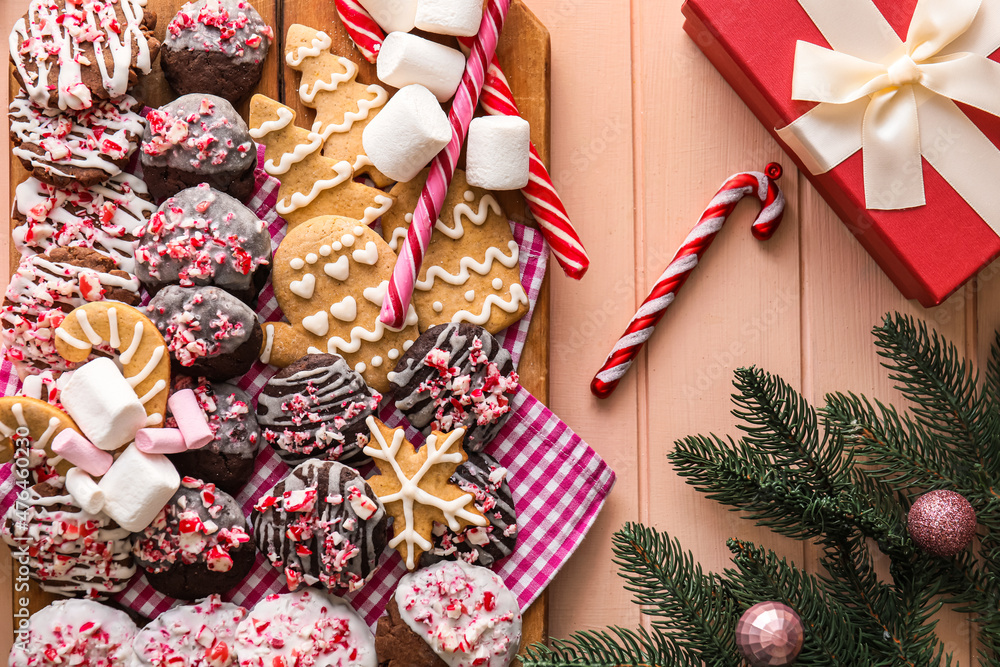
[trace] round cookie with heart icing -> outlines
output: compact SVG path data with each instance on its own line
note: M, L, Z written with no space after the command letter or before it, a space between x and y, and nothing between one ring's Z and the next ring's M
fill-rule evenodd
M134 304L139 302L139 281L133 276L116 268L113 260L87 248L55 248L47 254L23 257L10 280L0 312L1 334L5 355L22 377L49 369L57 373L73 369L77 364L67 361L57 351L55 332L71 309L87 303L108 300Z
M425 567L444 560L460 560L475 565L489 567L514 552L518 532L514 499L506 479L507 470L495 459L483 452L468 454L468 460L459 466L449 480L465 492L473 495L475 507L488 519L489 525L484 527L472 526L460 532L451 530L447 525L435 523L433 527L433 549L421 553L420 566Z
M398 358L412 345L418 334L416 312L410 308L402 330L390 330L377 317L397 258L379 235L358 221L337 216L323 216L300 224L289 232L275 253L273 276L274 291L279 305L291 324L265 323L265 346L262 360L283 368L307 354L339 354L361 375L369 386L380 392L388 389L387 375Z
M184 4L167 26L166 37L161 50L161 67L170 86L180 95L192 93L213 93L235 103L247 96L260 79L269 47L274 38L274 30L265 23L255 8L245 0L197 0Z
M167 455L181 475L200 478L207 483L212 483L229 494L236 495L252 476L261 437L251 398L248 394L234 385L226 383L214 383L203 377L195 378L181 375L174 378L173 391L191 388L215 438L202 448ZM175 428L176 422L168 415L165 426Z
M240 667L274 667L280 665L308 665L312 667L376 667L377 661L373 637L365 622L345 601L316 590L306 589L290 593L270 595L256 605L238 628L236 649Z
M295 591L301 586L319 585L334 593L358 590L371 578L379 566L387 544L388 519L382 503L358 471L337 462L310 459L296 467L281 481L265 493L256 504L251 517L255 541L260 551L274 567L283 573L289 590Z
M526 315L530 306L527 294L520 282L519 258L520 252L508 221L495 197L488 191L468 185L464 171L458 169L451 183L439 218L436 222L426 254L414 287L413 302L423 331L434 325L451 322L465 322L481 326L491 333L497 334ZM396 205L381 218L383 234L392 249L397 252L408 231L429 171L425 170L409 182L396 184L389 192L398 199Z
M224 380L245 374L259 356L263 339L263 333L256 315L246 304L227 292L212 286L187 288L171 284L158 292L151 300L145 310L165 339L175 372L195 376L204 376L213 380Z
M145 0L120 0L112 3L102 0L32 0L26 14L16 22L10 37L10 55L14 68L14 75L33 103L43 107L62 110L81 110L90 108L99 101L121 98L138 80L139 74L148 74L158 53L160 43L153 36L157 15L145 9Z
M428 435L434 431L450 431L460 426L466 427L465 443L466 451L481 452L499 432L511 415L511 402L519 387L519 380L509 352L500 346L493 336L480 327L464 323L438 325L427 330L400 360L394 372L389 374L395 406L404 413L413 425Z
M141 145L140 158L149 192L159 201L203 182L244 202L251 196L255 183L254 173L257 165L257 147L250 135L246 124L229 101L214 95L189 93L147 114L147 122Z
M99 665L103 667L130 667L133 657L132 643L137 632L137 626L126 613L92 600L69 599L56 601L33 614L28 621L25 641L15 642L9 657L9 667L64 667L68 665Z
M56 435L67 428L79 431L73 420L59 408L39 399L22 396L0 397L0 462L5 462L16 456L28 456L27 467L37 481L43 481L59 474L64 474L72 466L52 451L51 446Z
M131 533L119 526L104 513L91 514L78 507L68 493L61 488L62 479L55 479L32 486L19 497L19 506L10 508L0 527L0 534L7 544L26 553L31 578L37 580L42 590L63 595L100 599L124 589L136 571L131 554Z
M362 378L339 355L311 354L281 370L269 380L258 397L257 414L264 438L288 464L293 465L309 458L333 460L350 465L359 465L370 460L362 451L369 441L369 429L364 421L377 410L381 395L369 388Z
M387 610L387 614L379 619L376 634L376 645L381 667L507 667L515 660L521 637L521 613L515 597L498 576L488 569L457 561L446 561L403 575Z
M17 225L11 232L14 245L22 255L45 254L58 247L75 247L90 248L113 259L118 268L129 273L135 273L134 249L136 231L143 226L157 208L149 198L144 181L132 175L121 173L100 184L85 188L76 184L58 188L31 177L17 186L12 218Z
M165 667L169 665L177 665L183 667L231 667L236 664L236 636L238 626L248 614L248 610L230 602L225 602L217 595L212 595L192 604L176 606L161 614L138 632L134 641L135 667Z
M211 594L224 593L239 584L253 566L255 550L242 509L231 496L200 480L185 476L179 489L147 528L134 536L133 555L152 587L166 595L181 599L197 599Z
M152 294L166 285L177 284L184 287L213 286L221 288L251 305L255 303L257 293L266 281L271 261L271 241L265 223L253 212L231 196L213 189L207 183L181 191L163 202L146 225L137 232L139 237L135 251L137 266L136 275Z
M99 101L84 111L62 112L33 105L23 91L12 100L10 107L10 132L13 143L12 153L35 178L59 187L77 183L86 187L94 185L120 173L136 148L144 126L143 119L133 109L140 105L135 99L127 95L112 101Z

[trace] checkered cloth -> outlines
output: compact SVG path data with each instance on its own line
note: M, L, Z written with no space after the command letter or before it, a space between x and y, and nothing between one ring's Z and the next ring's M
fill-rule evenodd
M609 466L585 443L529 392L521 388L512 402L513 415L486 451L498 459L508 472L508 481L515 499L519 532L515 553L494 566L524 608L534 601L578 546L593 523L616 478ZM511 222L514 238L519 245L521 281L532 305L527 316L497 337L518 363L525 342L535 304L545 274L548 250L541 235L533 229ZM367 585L346 597L372 626L376 623L405 569L396 551L387 550L381 567ZM223 597L248 608L267 595L286 591L283 576L258 553L255 566L241 585ZM287 475L289 468L270 447L264 446L257 457L254 474L237 499L248 515L261 495ZM256 191L248 206L267 222L275 248L284 236L285 222L275 214L278 182L258 168ZM140 574L115 599L146 617L154 618L177 602L155 591ZM278 369L258 362L237 384L255 398ZM0 467L0 511L6 512L17 496L12 469L9 464ZM283 317L269 282L259 297L258 313L263 321L276 321ZM379 416L392 427L406 426L408 439L418 444L423 438L390 403ZM20 384L10 363L0 365L0 395L12 395Z

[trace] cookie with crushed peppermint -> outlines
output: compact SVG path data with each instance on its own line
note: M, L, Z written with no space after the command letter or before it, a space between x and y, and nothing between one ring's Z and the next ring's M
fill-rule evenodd
M424 332L402 357L388 377L392 387L391 395L396 407L404 413L412 424L427 436L435 431L448 432L460 427L466 428L464 445L467 452L481 452L497 435L512 413L511 402L519 387L519 380L510 355L491 334L481 327L465 323L451 323L434 326Z
M69 665L98 665L102 667L130 667L133 657L132 643L137 631L136 625L126 613L92 600L71 599L57 601L41 609L30 617L26 628L20 628L9 657L9 667L65 667Z
M208 595L224 593L238 585L251 569L255 559L255 550L242 509L234 498L212 485L191 477L184 477L178 490L147 528L135 534L132 550L136 563L144 572L151 586L165 595L181 599L197 599Z
M188 288L171 285L159 291L150 301L146 309L147 314L162 335L170 353L174 372L191 376L203 376L213 380L224 380L244 375L258 358L263 342L263 332L255 312L234 296L216 287L198 287Z
M137 262L136 275L152 294L167 285L176 284L184 287L213 286L221 288L253 306L258 292L264 285L270 270L272 254L271 240L265 224L256 214L231 196L213 189L207 183L183 190L162 202L147 224L137 231L138 241L134 252Z
M260 498L252 513L253 535L258 548L271 564L283 574L289 590L294 591L303 586L318 586L337 594L361 588L374 574L381 562L387 543L388 521L384 506L358 471L337 462L311 459L299 465Z
M139 154L145 180L150 193L159 201L190 187L204 183L245 203L253 192L257 162L257 147L250 135L247 125L230 102L218 96L206 94L188 94L148 113Z
M274 41L274 31L263 20L255 8L245 0L197 0L184 4L168 25L161 53L161 64L165 77L172 88L180 95L192 93L212 93L236 103L250 93L260 79L270 44Z
M0 537L16 551L24 551L31 578L37 580L42 590L67 596L103 599L124 589L136 571L130 551L130 532L119 526L103 512L92 514L78 507L63 487L63 479L57 477L28 488L8 512L0 526Z
M283 369L269 380L258 397L257 414L263 437L287 463L294 465L309 458L333 460L350 465L358 465L371 461L362 451L369 441L369 430L365 422L377 409L382 396L366 384L361 376L340 355L324 354L311 354Z
M236 664L236 640L237 628L249 612L243 607L223 600L216 594L191 604L176 606L161 614L138 632L134 641L135 667L231 667Z
M127 95L117 99L96 101L92 107L79 111L60 111L37 106L30 101L25 91L20 90L9 106L10 134L13 144L12 153L35 178L55 186L66 186L76 182L88 188L122 172L136 148L144 127L144 121L137 111L140 106L136 99Z

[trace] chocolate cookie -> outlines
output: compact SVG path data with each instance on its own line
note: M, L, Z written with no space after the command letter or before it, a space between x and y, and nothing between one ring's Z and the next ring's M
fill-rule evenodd
M139 631L134 640L135 667L231 667L236 664L235 638L239 624L247 615L248 611L239 605L222 601L218 595L212 595L193 604L176 606L163 613Z
M258 397L257 414L264 438L285 461L293 465L309 458L319 458L355 465L371 460L362 451L369 441L369 430L364 421L376 411L381 398L339 355L311 354L283 369L269 380Z
M64 110L84 110L103 100L120 98L137 81L139 74L149 74L160 45L152 33L156 24L156 13L144 10L145 0L120 0L112 3L102 0L32 0L26 14L16 22L10 37L10 57L14 67L14 75L33 103L43 107Z
M139 239L134 252L138 262L136 275L151 293L157 293L164 285L177 284L187 287L210 285L222 288L251 305L255 303L257 293L266 281L271 261L271 241L265 223L233 197L202 184L184 190L164 201L146 225L137 232Z
M85 188L79 185L56 187L33 178L29 178L17 186L12 218L17 225L11 232L14 245L22 255L44 254L57 247L77 247L90 248L114 260L118 268L129 273L135 273L134 251L136 230L142 227L156 209L148 195L145 183L140 179L127 173L121 173L100 184Z
M521 614L515 597L493 571L460 561L447 561L403 575L388 608L389 615L379 619L376 632L376 647L381 667L472 667L508 667L515 659L521 636ZM438 659L434 661L414 642L414 638L425 644Z
M239 584L253 566L255 550L247 530L247 523L241 508L233 498L211 485L190 477L184 477L178 490L147 528L134 535L133 552L136 562L144 572L151 586L165 595L181 599L196 599L215 593L224 593Z
M93 250L82 248L55 248L45 255L36 255L23 258L11 278L0 313L0 322L3 328L0 337L4 345L6 358L12 362L20 375L34 374L46 369L61 372L76 367L58 353L55 346L55 331L71 309L92 301L114 300L137 306L139 300L139 281L128 273L115 269L114 261Z
M388 377L396 407L404 413L413 425L427 435L434 431L448 432L460 427L466 427L464 444L467 451L478 452L485 448L499 432L511 414L510 402L519 388L519 380L509 353L484 329L476 325L451 323L435 326L425 331L401 358L395 369Z
M449 481L458 485L464 491L473 495L476 508L490 521L489 525L484 527L470 527L462 532L454 532L446 525L435 523L433 527L433 549L421 553L420 566L427 566L447 559L462 560L470 564L490 567L499 560L511 554L516 546L517 533L516 510L512 494L506 479L507 471L493 458L482 452L470 454L468 461L460 465Z
M197 0L184 4L168 25L166 38L161 52L161 65L168 83L178 94L201 93L213 93L234 103L244 98L259 81L270 44L274 39L274 30L265 23L253 6L245 0Z
M260 441L260 432L250 398L247 394L234 385L223 383L212 383L205 378L193 378L185 376L174 376L173 391L188 388L192 389L215 437L204 447L169 456L180 474L199 478L233 495L239 492L252 475ZM172 417L168 417L166 426L173 426Z
M257 148L248 131L247 125L228 101L220 97L204 94L189 94L149 113L140 151L141 163L149 192L158 200L171 196L187 188L203 183L245 202L249 199L255 184L254 172L257 164Z
M163 337L171 354L172 367L176 373L194 376L204 376L212 380L223 380L244 375L259 355L263 341L263 333L254 311L234 296L216 287L197 287L189 288L171 285L159 291L151 300L146 308L148 316L155 324Z
M33 105L23 90L10 103L10 134L13 145L12 152L32 176L52 185L65 186L75 183L85 186L92 186L120 173L136 148L144 127L144 120L134 111L140 104L128 94L114 101L100 100L86 110L62 112Z
M9 667L65 667L69 665L111 667L130 667L133 656L132 642L137 632L137 626L126 613L92 600L71 600L57 601L41 609L30 617L26 633L14 643L9 659Z
M376 667L377 662L372 634L363 620L345 601L314 590L302 590L286 594L268 596L256 605L237 629L236 648L240 667L281 667L285 666L334 667Z
M303 585L319 585L333 592L352 591L362 587L378 568L387 544L387 519L383 505L358 471L336 462L311 459L293 469L287 477L265 493L257 503L251 517L255 542L262 553L274 567L283 572L288 588L293 591Z
M63 595L100 599L123 590L136 571L130 551L130 533L118 525L103 513L91 514L77 507L71 496L62 489L62 479L55 479L32 486L20 495L17 504L8 511L0 529L3 540L17 552L23 552L32 578L37 580L42 590Z

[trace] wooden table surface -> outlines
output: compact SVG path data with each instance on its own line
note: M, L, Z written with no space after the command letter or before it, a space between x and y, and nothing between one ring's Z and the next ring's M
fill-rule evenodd
M552 34L552 161L555 180L592 256L592 268L582 282L571 281L552 266L551 408L611 463L619 480L591 534L550 589L550 633L554 637L611 623L627 626L639 623L639 615L611 566L611 534L627 520L641 520L673 534L711 570L728 564L724 541L732 535L755 540L802 564L811 562L805 545L772 535L705 499L679 481L665 458L675 440L690 433L735 431L729 403L731 373L737 366L755 364L779 374L815 401L831 390L855 390L888 400L896 399L874 353L869 332L885 312L895 309L927 320L983 365L999 319L1000 271L995 265L943 305L929 311L905 301L683 32L679 0L527 0ZM790 203L783 226L767 244L754 241L749 232L754 206L742 206L710 251L639 360L611 399L597 402L588 391L589 381L633 312L722 181L733 172L760 168L775 159L787 167L781 184ZM963 665L972 656L968 621L956 615L947 615L939 628ZM3 36L26 2L6 0L0 6ZM9 586L9 571L0 586Z

